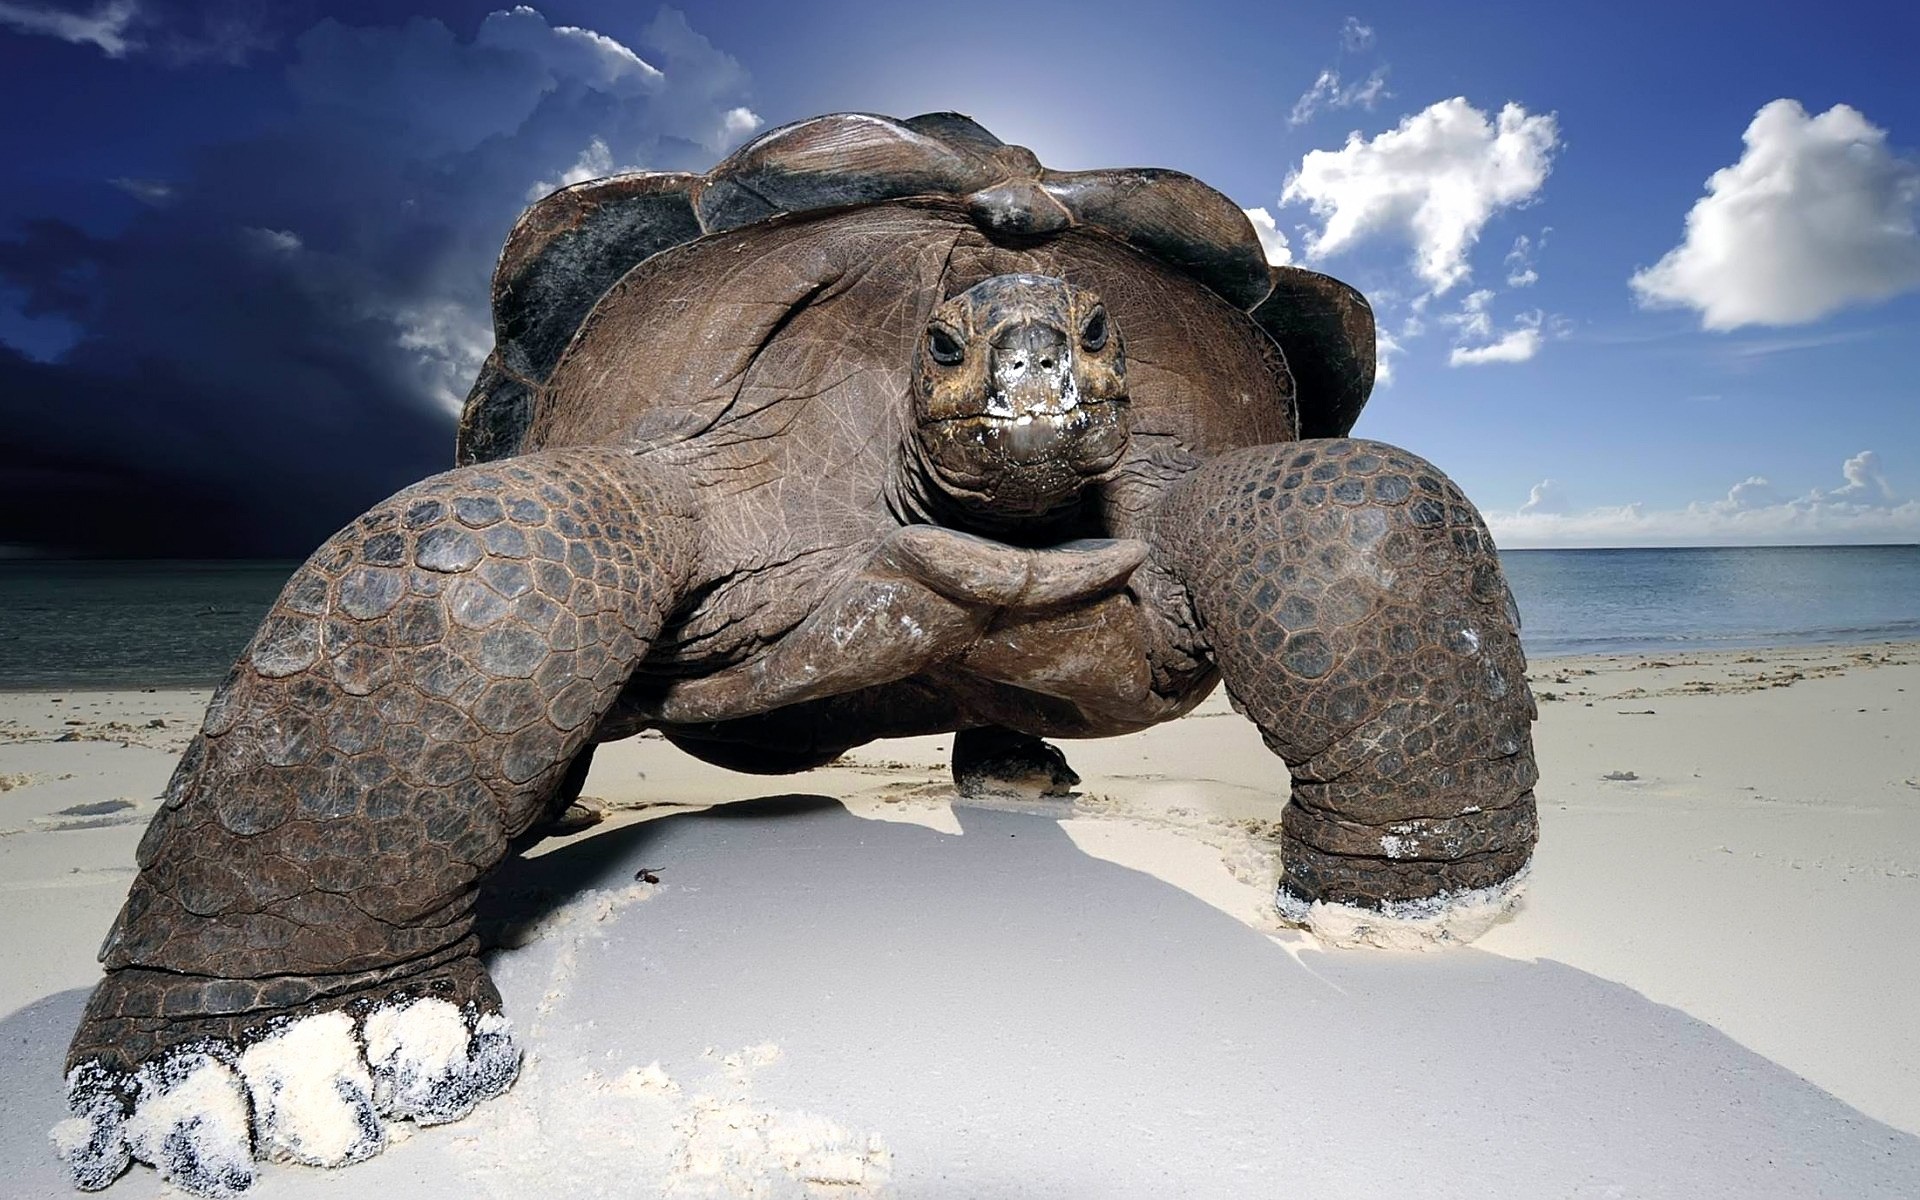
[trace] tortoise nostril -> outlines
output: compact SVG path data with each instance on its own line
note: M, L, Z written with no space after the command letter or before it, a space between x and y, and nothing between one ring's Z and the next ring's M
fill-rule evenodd
M1040 367L1044 369L1050 369L1055 365L1053 358L1042 358L1039 362Z

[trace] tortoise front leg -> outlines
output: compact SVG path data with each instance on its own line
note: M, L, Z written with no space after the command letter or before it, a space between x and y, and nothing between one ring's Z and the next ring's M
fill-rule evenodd
M1440 938L1463 936L1448 916L1497 913L1529 860L1536 837L1530 722L1536 714L1518 636L1518 618L1484 524L1456 487L1429 464L1392 446L1347 438L1246 449L1213 460L1175 488L1156 519L1154 557L1185 582L1233 703L1254 721L1293 774L1291 799L1284 812L1278 899L1284 914L1326 929L1339 905L1417 920Z
M448 472L399 493L335 535L297 571L210 706L137 852L138 876L101 953L108 974L96 988L69 1051L69 1103L76 1117L60 1131L61 1150L79 1187L103 1188L135 1157L192 1192L220 1196L249 1186L255 1155L337 1166L380 1150L384 1116L433 1123L454 1119L510 1083L520 1061L472 937L475 890L517 837L545 816L596 725L640 660L692 571L692 537L677 490L618 450L556 451Z

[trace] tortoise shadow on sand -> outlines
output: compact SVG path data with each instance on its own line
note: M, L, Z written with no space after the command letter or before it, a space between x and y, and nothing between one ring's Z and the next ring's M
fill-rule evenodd
M964 834L856 817L828 796L775 795L599 832L510 866L489 903L510 922L560 918L492 962L511 1016L539 1028L537 1062L511 1093L476 1112L477 1138L430 1130L372 1161L337 1172L268 1168L258 1196L349 1196L390 1188L428 1197L501 1194L537 1178L559 1194L631 1193L648 1168L644 1156L606 1153L622 1131L597 1123L589 1145L559 1134L579 1127L578 1079L655 1062L693 1093L719 1051L772 1042L780 1057L752 1080L763 1109L826 1115L848 1130L881 1134L892 1155L891 1192L903 1195L1745 1196L1920 1195L1920 1139L1873 1120L1688 1015L1561 963L1515 961L1468 949L1428 955L1293 953L1166 882L1083 854L1051 818L957 807ZM14 1083L0 1099L0 1144L15 1196L71 1196L43 1133L60 1115L60 1046L86 995L79 989L49 997L0 1021L0 1054ZM607 904L567 925L574 896L628 894L643 868L660 878L639 903ZM158 1195L158 1179L139 1171L114 1186L115 1197ZM491 1135L488 1119L544 1134L532 1142ZM783 1176L765 1194L812 1195Z

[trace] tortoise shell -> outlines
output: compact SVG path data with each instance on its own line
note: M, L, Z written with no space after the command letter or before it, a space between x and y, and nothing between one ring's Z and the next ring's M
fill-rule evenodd
M1269 265L1251 223L1230 199L1188 175L1160 168L1127 168L1069 172L1049 170L1025 147L1005 144L970 118L951 112L904 119L845 112L804 120L762 133L705 174L628 172L562 188L532 205L512 227L493 277L496 344L469 397L460 424L456 460L463 465L515 453L531 420L533 397L599 300L631 269L665 249L780 217L932 196L958 198L983 234L1011 245L1035 245L1076 226L1098 229L1200 283L1254 320L1281 349L1293 377L1301 438L1341 436L1352 427L1371 390L1376 362L1371 308L1357 291L1336 279L1300 268Z

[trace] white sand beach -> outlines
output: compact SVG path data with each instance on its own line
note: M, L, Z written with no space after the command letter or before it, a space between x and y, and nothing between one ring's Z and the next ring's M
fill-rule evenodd
M1542 841L1523 902L1469 948L1333 948L1276 920L1267 842L1285 793L1285 770L1219 693L1186 719L1129 738L1062 745L1084 782L1077 798L1050 811L955 807L942 737L873 744L805 776L750 778L702 765L653 737L603 747L586 788L608 819L510 865L498 893L509 923L493 969L528 1056L517 1086L461 1123L414 1133L369 1162L337 1172L267 1165L252 1194L273 1197L745 1196L1916 1197L1920 1180L1920 644L1898 644L1536 662ZM93 954L130 882L134 846L207 693L134 690L0 694L0 1078L0 1192L15 1197L71 1196L45 1133L62 1112L60 1057L97 968ZM106 1195L145 1198L165 1189L138 1167Z

